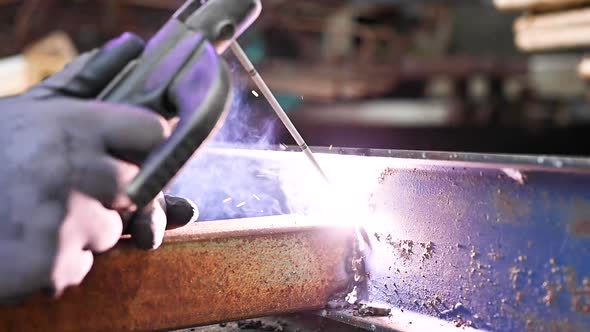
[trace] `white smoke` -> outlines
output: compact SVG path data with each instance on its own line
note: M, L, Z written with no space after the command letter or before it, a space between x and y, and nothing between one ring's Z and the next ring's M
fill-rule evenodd
M233 76L233 102L229 113L223 126L213 139L188 164L170 187L169 193L192 199L200 209L200 220L217 220L287 214L291 212L279 180L279 169L272 162L253 158L240 157L213 152L226 149L241 148L259 150L267 150L277 145L277 132L279 121L263 98L257 98L251 91L247 75L235 60L230 59Z

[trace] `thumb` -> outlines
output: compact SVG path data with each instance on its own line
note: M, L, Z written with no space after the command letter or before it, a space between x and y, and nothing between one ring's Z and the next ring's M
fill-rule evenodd
M162 243L164 236L166 230L177 229L188 225L196 221L199 214L196 205L190 200L174 196L164 195L161 193L158 198L143 210L132 218L125 232L131 235L132 240L137 247L146 250L153 250L159 248Z
M194 202L188 199L180 197L169 195L165 196L166 207L167 225L167 229L170 230L183 227L196 221L199 216L199 212L197 207Z
M130 33L124 33L119 37L112 40L101 48L82 54L69 64L65 66L63 70L51 76L31 89L25 95L36 98L45 98L58 95L81 98L96 98L99 94L128 64L142 53L144 46L144 41L139 37Z

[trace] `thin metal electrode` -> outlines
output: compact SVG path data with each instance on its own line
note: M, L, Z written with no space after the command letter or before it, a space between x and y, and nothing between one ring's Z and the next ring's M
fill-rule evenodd
M268 101L272 108L283 123L301 149L316 169L326 181L329 181L326 175L315 158L311 150L293 124L290 119L256 69L246 54L238 43L234 41L231 45L230 48L241 64L251 77L254 82Z

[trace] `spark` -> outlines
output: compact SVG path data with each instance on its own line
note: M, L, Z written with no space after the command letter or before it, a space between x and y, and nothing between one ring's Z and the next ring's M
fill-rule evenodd
M252 94L256 97L259 97L259 94L254 90L252 90Z
M261 200L256 194L252 194L252 195L256 200L260 201Z
M256 177L261 178L271 178L276 175L275 174L267 172L261 172L257 174Z
M232 201L232 199L233 198L230 197L226 198L224 201L223 199L223 203L228 203Z
M246 202L241 202L243 203L240 203L235 207L240 208L246 205Z

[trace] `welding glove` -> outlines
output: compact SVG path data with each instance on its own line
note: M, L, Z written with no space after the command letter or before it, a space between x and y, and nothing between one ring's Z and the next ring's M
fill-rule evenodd
M97 95L129 61L142 52L143 44L136 36L123 35L100 50L82 55L63 70L21 95L0 100L0 159L3 163L0 169L0 242L0 302L12 303L40 290L46 290L57 296L68 286L78 285L93 265L93 253L102 253L116 244L125 230L125 216L131 215L133 205L124 194L124 187L139 171L138 162L147 156L170 133L170 124L153 112L139 107L93 101ZM161 243L165 229L183 226L195 220L198 214L196 207L189 200L161 194L156 201L143 211L134 214L126 229L139 248L156 249Z

